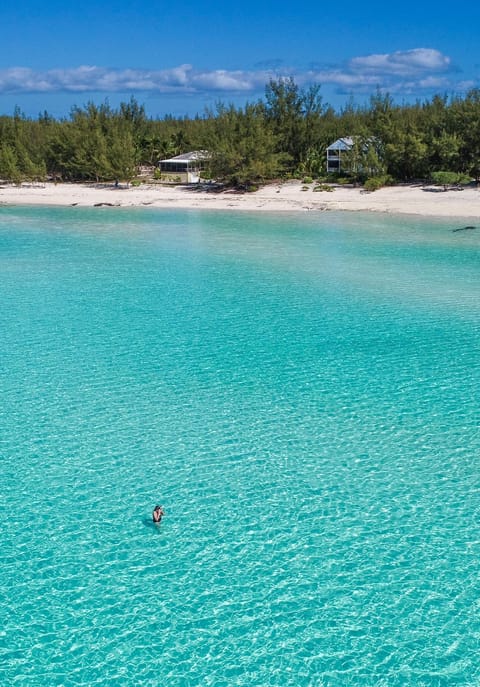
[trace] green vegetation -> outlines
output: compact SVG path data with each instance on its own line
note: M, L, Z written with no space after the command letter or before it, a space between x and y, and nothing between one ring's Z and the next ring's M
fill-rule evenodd
M334 190L333 186L327 184L321 183L323 184L317 184L313 189L314 192L333 192Z
M240 108L222 103L198 117L150 119L134 98L115 109L106 102L99 105L91 103L73 109L68 118L57 120L45 112L34 119L25 117L17 108L12 116L0 115L0 179L9 182L52 180L98 182L131 182L137 177L140 166L155 166L159 160L191 150L208 150L210 155L204 177L229 186L250 190L269 180L301 179L304 184L319 183L313 190L326 190L325 183L362 183L370 191L393 181L431 180L445 188L465 183L466 179L480 180L480 90L474 88L462 98L435 97L430 101L398 105L387 95L376 93L364 107L349 102L338 112L322 102L319 85L303 89L290 80L269 81L264 98ZM354 136L357 143L349 153L342 156L342 172L335 177L325 174L326 147L341 136ZM151 171L156 179L162 180L160 173Z
M446 190L450 187L458 187L471 181L470 177L466 175L460 173L445 171L439 171L435 172L432 172L431 176L432 182L436 185L440 185L444 187L444 190Z
M393 183L393 178L389 175L384 175L378 176L371 177L366 180L364 184L364 189L367 191L374 191L378 189Z

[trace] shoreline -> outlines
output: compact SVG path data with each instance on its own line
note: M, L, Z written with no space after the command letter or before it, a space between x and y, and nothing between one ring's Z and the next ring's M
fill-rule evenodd
M51 182L14 185L0 185L0 206L12 206L111 207L133 208L139 207L249 211L263 212L351 211L373 212L443 218L480 218L480 189L470 187L459 190L444 190L437 187L417 184L384 187L374 192L366 192L360 187L334 186L332 192L313 192L314 184L304 184L300 181L289 181L269 184L251 193L242 193L231 190L209 190L207 186L164 186L145 183L139 186L105 184L55 183Z

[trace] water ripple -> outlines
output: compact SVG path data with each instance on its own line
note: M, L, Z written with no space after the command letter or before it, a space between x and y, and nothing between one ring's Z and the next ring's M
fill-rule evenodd
M64 210L2 209L0 224L1 297L0 433L2 542L0 659L2 684L21 685L282 686L442 686L478 684L480 636L477 560L480 549L479 411L476 399L479 382L478 246L475 237L458 247L444 225L371 225L362 217L268 218L137 212L101 216ZM167 511L160 528L150 522L150 509L159 500Z

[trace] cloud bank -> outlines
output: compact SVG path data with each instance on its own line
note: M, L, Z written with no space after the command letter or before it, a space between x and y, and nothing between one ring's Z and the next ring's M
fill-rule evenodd
M93 66L81 66L76 68L41 71L20 67L0 70L0 94L33 93L82 93L86 92L115 93L131 93L138 92L186 94L208 93L213 94L252 94L260 91L271 78L292 77L301 85L316 83L333 86L340 93L371 92L377 88L386 89L393 93L414 93L458 88L461 82L456 82L454 76L456 71L449 57L434 49L428 48L418 48L405 51L356 57L342 65L322 68L318 67L302 71L281 67L279 63L264 64L253 70L200 70L189 64L163 70L115 69Z

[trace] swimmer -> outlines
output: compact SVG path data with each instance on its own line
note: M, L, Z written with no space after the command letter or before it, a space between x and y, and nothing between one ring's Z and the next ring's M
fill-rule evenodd
M165 514L164 510L163 510L162 506L158 505L156 505L152 513L152 519L154 523L160 523L162 518Z

